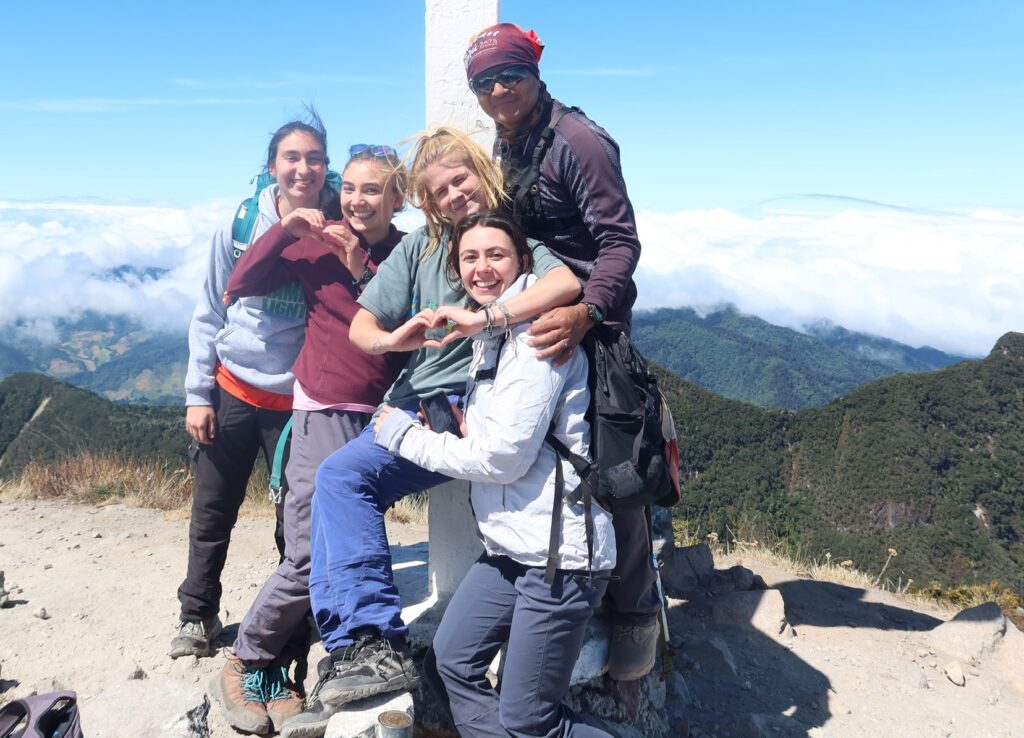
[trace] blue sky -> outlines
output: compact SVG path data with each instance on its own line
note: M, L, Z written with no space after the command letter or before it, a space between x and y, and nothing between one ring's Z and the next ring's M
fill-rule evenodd
M675 303L713 305L724 300L790 326L819 316L917 344L928 341L952 350L983 352L1004 330L1024 328L1024 310L1004 297L1024 289L1022 271L1000 267L1022 241L1024 181L1024 43L1024 5L1018 2L565 2L504 0L501 18L535 28L548 45L540 69L555 97L580 106L619 140L629 192L641 218L650 283ZM286 13L278 2L75 3L61 0L47 5L14 4L4 9L4 43L0 45L0 128L8 171L0 182L0 253L11 268L28 264L23 249L42 254L49 240L25 241L26 228L71 222L36 205L61 201L163 209L170 219L226 206L247 194L271 131L312 100L328 126L334 159L341 161L350 142L397 143L423 127L423 4L417 0L380 0L375 3L309 2ZM868 288L891 281L896 292L921 290L921 315L903 315L900 294L880 295L868 305L833 305L829 274ZM799 301L788 289L768 290L756 277L783 266L802 284L820 283L820 296ZM970 284L929 262L937 251L957 263L975 266L971 251L986 243L980 263L992 266ZM976 294L953 329L935 323L929 301ZM168 239L189 244L201 262L207 215ZM857 258L835 271L803 271L826 255L840 262L855 251ZM888 246L895 261L865 260L864 252L883 254L894 231L916 240ZM652 260L681 253L691 260L668 273ZM70 230L82 234L98 223L116 231L106 215ZM861 215L858 228L843 228L850 212ZM12 285L34 281L20 271Z

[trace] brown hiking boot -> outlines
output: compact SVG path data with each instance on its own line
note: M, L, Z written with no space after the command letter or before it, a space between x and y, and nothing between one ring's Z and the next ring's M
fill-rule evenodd
M608 672L611 678L618 681L630 681L640 679L652 670L656 660L659 629L659 623L655 621L647 625L614 624L612 630L609 651Z
M268 714L276 731L280 731L285 721L303 712L304 701L289 676L288 666L274 663L266 669L267 678L265 685L265 705Z
M243 661L231 652L223 669L214 677L209 686L209 692L212 699L220 704L230 725L241 731L263 735L271 731L272 723L264 703L264 689L266 678L265 666Z

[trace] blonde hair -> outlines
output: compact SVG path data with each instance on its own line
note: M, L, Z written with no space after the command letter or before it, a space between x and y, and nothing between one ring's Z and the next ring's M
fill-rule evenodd
M448 126L439 126L428 130L414 137L414 154L410 172L409 198L413 205L421 209L425 216L429 237L429 243L423 254L422 259L429 257L438 246L446 229L452 225L450 219L441 213L424 180L425 170L430 166L449 158L455 159L474 173L479 180L485 201L482 209L490 210L498 208L507 198L503 188L503 180L501 170L491 159L487 152L465 132Z
M399 212L405 208L408 186L408 173L402 160L397 153L393 152L383 155L374 154L371 147L349 158L342 171L342 175L354 163L360 162L374 165L385 177L384 188L402 197L402 203L394 212Z

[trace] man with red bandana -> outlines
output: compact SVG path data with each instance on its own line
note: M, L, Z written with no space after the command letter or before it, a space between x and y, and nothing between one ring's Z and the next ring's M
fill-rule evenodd
M615 323L628 332L637 291L632 278L640 253L634 213L622 175L617 142L580 111L553 99L540 79L538 65L544 46L535 33L508 22L486 28L473 38L464 58L469 84L484 112L494 120L498 131L493 153L505 176L505 187L513 201L513 209L528 235L545 243L578 277L584 289L579 304L553 309L537 319L530 330L539 358L561 363L597 322ZM608 590L613 623L608 672L616 680L636 680L650 671L655 662L660 607L645 510L616 510L614 518L618 564ZM541 141L542 157L536 181L519 181L531 176L533 158ZM525 195L515 197L518 188Z

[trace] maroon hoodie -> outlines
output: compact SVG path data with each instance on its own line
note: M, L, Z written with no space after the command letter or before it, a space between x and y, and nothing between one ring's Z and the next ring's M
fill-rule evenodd
M311 399L326 404L350 403L377 407L408 358L406 353L366 354L349 341L349 329L353 317L360 308L357 302L359 291L351 274L338 257L314 238L295 239L278 222L246 249L233 268L226 289L232 297L264 295L296 279L301 284L308 309L304 343L292 370ZM392 227L384 240L365 251L369 268L374 272L405 234Z

